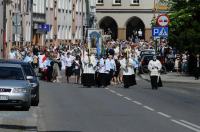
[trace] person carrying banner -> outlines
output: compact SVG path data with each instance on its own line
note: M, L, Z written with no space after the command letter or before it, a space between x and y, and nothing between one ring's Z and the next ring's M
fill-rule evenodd
M123 60L122 59L121 65L123 73L123 78L124 88L129 88L131 86L136 85L136 82L134 70L134 63L132 59L130 57L129 59L128 52L126 56Z
M81 76L81 81L83 86L85 86L90 87L95 85L95 68L97 64L95 57L93 54L91 56L89 53L85 55L82 61L83 71L83 72Z

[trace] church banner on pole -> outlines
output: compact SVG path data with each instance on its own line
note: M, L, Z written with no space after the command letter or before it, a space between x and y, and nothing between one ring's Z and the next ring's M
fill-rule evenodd
M92 51L96 53L97 56L100 56L101 54L102 40L102 30L100 29L88 29L88 47L90 52Z

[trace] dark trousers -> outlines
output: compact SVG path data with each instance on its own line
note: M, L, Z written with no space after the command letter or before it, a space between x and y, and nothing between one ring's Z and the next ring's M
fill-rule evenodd
M199 79L200 73L200 67L199 67L197 68L196 68L194 73L195 79Z
M106 87L106 86L110 85L110 74L104 73L100 73L99 76L100 86L102 86Z
M151 78L151 83L152 89L158 89L158 76L153 76L149 77Z

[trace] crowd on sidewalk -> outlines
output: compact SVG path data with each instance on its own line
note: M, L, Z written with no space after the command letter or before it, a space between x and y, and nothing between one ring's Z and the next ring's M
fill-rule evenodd
M140 65L140 51L147 49L153 49L154 45L153 41L146 42L142 39L137 42L122 40L123 41L115 40L109 40L102 43L101 50L101 54L96 54L95 50L88 47L88 44L76 44L75 46L67 45L63 45L61 44L56 46L54 45L45 46L31 45L18 48L16 47L12 48L8 58L11 59L17 59L22 60L26 62L31 62L34 68L39 68L39 72L41 75L41 79L52 82L56 82L56 79L60 72L64 71L67 78L67 82L69 82L71 76L74 75L76 79L75 83L82 84L89 87L94 85L101 86L105 87L111 84L118 84L124 82L124 87L128 87L136 84L135 76ZM200 70L199 65L199 53L195 57L191 52L187 51L181 53L167 44L166 40L161 40L158 47L158 51L159 55L163 57L165 61L164 65L167 67L167 71L171 72L186 73L195 76L195 79L199 79Z

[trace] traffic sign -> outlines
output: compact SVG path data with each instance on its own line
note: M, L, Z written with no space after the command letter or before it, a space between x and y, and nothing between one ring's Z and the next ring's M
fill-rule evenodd
M162 27L168 26L170 21L169 16L165 14L162 14L158 16L157 19L157 24Z
M50 30L50 25L48 24L40 24L39 26L38 24L38 29L44 31L49 32Z
M153 27L152 30L152 36L155 37L168 37L168 27Z

